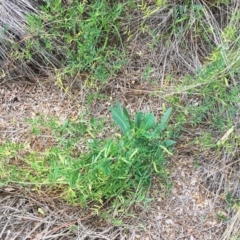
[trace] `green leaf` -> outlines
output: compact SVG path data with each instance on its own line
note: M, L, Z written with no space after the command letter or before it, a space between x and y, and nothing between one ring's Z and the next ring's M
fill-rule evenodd
M128 118L129 123L131 123L131 121L130 116L126 108L124 106L123 111L124 115ZM118 102L119 106L120 107L121 107L119 103Z
M170 147L176 144L176 142L172 140L165 140L163 143L164 146L169 147Z
M130 123L130 118L128 113L126 109L122 108L118 102L116 103L116 107L111 107L112 116L115 122L119 127L125 135L130 131L131 127Z
M168 120L172 110L172 108L169 108L165 113L162 118L160 123L155 130L154 133L159 134L163 131L166 126L166 124Z
M146 132L142 134L144 135L143 136L149 139L153 139L158 138L158 135L155 135L154 132Z
M148 130L154 127L155 125L155 119L154 114L150 113L146 114L142 120L141 128L145 129L143 130Z
M138 112L135 116L135 120L134 123L136 128L140 128L142 120L143 113L142 112Z

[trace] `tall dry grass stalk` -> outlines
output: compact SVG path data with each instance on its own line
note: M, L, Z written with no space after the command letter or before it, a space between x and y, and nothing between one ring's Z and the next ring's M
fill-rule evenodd
M0 3L0 67L4 72L3 76L7 75L9 78L12 72L15 68L15 73L21 75L27 69L23 69L27 67L23 62L18 68L15 64L15 62L11 57L11 48L14 43L24 41L24 39L28 37L27 24L28 26L26 15L30 13L34 13L39 14L38 6L38 2L33 0L13 1L15 0L2 0Z

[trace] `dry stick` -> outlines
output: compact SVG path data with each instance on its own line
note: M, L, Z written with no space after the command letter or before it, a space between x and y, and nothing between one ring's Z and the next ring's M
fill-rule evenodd
M237 212L230 222L229 226L228 226L223 235L221 239L222 240L226 240L231 239L229 238L232 236L233 238L231 238L232 240L234 237L238 237L235 235L240 234L240 210L237 211Z
M80 218L70 223L64 224L59 227L57 227L50 231L51 232L49 233L54 232L63 228L69 227L75 224L76 223L82 222L81 221L86 219L94 215L93 214L92 212L90 215L89 213L86 217ZM101 208L109 202L109 200L107 200L102 206Z
M94 215L93 214L92 212L91 214L87 215L87 216L82 218L78 218L78 219L69 223L64 224L51 230L50 233L53 232L60 230L60 229L69 227L75 224L76 223L82 222L81 221L86 219Z
M165 94L163 97L163 98L167 96L171 96L175 94L179 94L184 93L188 90L196 88L204 85L209 84L209 82L202 82L204 83L200 83L187 87L186 87L183 89L179 91L174 92ZM126 92L131 92L146 93L150 93L148 94L155 93L164 93L164 91L159 89L153 90L155 89L150 90L138 89L131 89L124 87L120 87L123 89L129 90Z
M227 168L235 163L236 163L240 161L240 159L237 160L230 163L227 163L229 164L221 168L216 170L216 171L213 172L206 176L208 177L205 178L208 178L216 173L221 171Z

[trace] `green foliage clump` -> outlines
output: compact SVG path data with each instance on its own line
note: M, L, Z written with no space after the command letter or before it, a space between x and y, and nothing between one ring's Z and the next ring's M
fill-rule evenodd
M84 205L93 202L99 206L110 200L116 203L125 205L128 202L141 201L145 199L147 191L150 186L152 177L157 174L165 185L168 183L165 165L166 155L171 154L170 148L175 142L167 138L168 134L165 130L172 109L168 109L163 116L161 122L157 123L152 113L143 114L142 112L138 112L135 116L134 120L131 120L128 111L118 104L111 108L112 116L122 132L106 139L99 139L93 136L103 127L102 123L99 124L92 119L89 123L84 121L72 122L67 121L63 124L59 124L55 121L45 121L41 118L38 120L42 128L50 127L56 142L56 144L48 149L41 153L26 149L21 160L24 167L11 165L2 165L1 172L7 171L12 173L5 176L4 180L10 182L14 181L37 186L54 186L61 189L63 197L69 202L76 204L80 203ZM37 126L36 120L32 121L35 136L36 134L41 136L41 131L36 131ZM80 141L86 146L84 151L79 150ZM1 154L1 163L3 158L9 157L9 155ZM10 152L11 146L8 146L8 150L2 153ZM11 172L12 167L18 171Z
M169 98L171 104L176 104L175 108L179 107L178 119L183 123L191 124L194 126L204 127L200 137L195 138L196 142L201 148L206 149L224 150L231 154L235 154L235 149L238 149L239 145L239 137L237 131L237 127L236 120L238 119L239 111L239 91L240 93L239 80L240 73L239 36L240 31L239 24L239 16L235 13L230 17L228 22L222 31L219 37L219 43L209 54L203 66L197 70L195 76L186 76L182 82L181 86L178 86L177 93ZM181 98L182 93L186 96Z
M50 69L55 70L58 79L58 83L62 86L62 81L67 77L76 77L79 73L83 73L96 80L104 81L112 74L120 68L122 63L119 50L121 49L121 40L119 32L120 18L122 11L122 4L118 3L111 4L107 1L101 1L99 0L90 2L74 0L67 3L61 0L47 0L41 8L40 15L32 14L27 16L29 27L26 27L30 33L28 37L24 40L25 45L16 44L12 52L12 58L24 61L38 61L35 68L42 67L46 72Z

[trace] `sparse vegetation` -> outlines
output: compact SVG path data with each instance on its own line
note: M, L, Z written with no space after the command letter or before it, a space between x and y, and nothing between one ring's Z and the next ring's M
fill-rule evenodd
M94 1L90 4L86 1L79 2L78 0L70 1L66 4L61 0L48 0L38 7L38 10L26 11L25 21L27 28L20 40L16 35L14 40L8 39L9 35L5 36L5 30L2 34L6 45L3 50L2 61L11 61L13 65L25 62L29 69L23 69L28 72L30 77L33 75L29 68L31 65L35 72L51 76L54 72L59 87L68 90L69 86L64 87L67 78L77 79L80 80L82 73L86 75L89 82L93 78L99 84L104 81L121 67L125 60L123 57L124 51L119 51L123 48L119 30L120 18L122 13L123 5L119 3L111 4L107 1ZM3 69L3 74L6 75L5 71L13 69ZM15 26L8 26L10 29ZM20 11L22 7L18 6Z
M54 187L62 191L62 195L65 200L73 204L89 205L92 203L99 209L108 201L114 201L113 207L119 204L129 207L133 202L143 201L150 186L151 180L154 174L160 176L165 184L168 185L167 173L164 166L166 155L171 154L169 148L175 143L164 133L171 109L167 110L160 123L156 123L154 115L150 113L146 114L139 112L135 115L134 121L132 121L126 109L117 104L117 106L111 108L112 114L115 121L124 134L105 139L99 139L93 136L102 132L99 123L92 119L89 123L83 120L73 122L65 121L62 125L53 119L46 120L42 117L38 117L38 121L31 121L33 133L36 135L42 134L41 130L48 128L52 132L56 145L41 153L36 152L27 146L10 143L3 144L0 149L1 171L1 183L3 184L16 182L41 189L42 186ZM17 166L14 162L9 161L10 158L22 162L21 166ZM80 144L80 139L84 139Z
M27 77L31 80L51 80L63 93L73 97L77 90L82 101L76 105L79 110L89 112L84 117L59 119L54 116L49 118L41 114L27 121L31 128L31 136L24 142L13 139L2 139L0 146L0 185L5 186L13 183L42 192L47 189L73 205L86 206L106 219L111 218L114 225L122 225L122 219L115 218L118 214L127 213L131 206L145 203L152 199L162 202L162 193L152 185L157 182L165 190L170 188L170 182L174 180L176 189L183 185L177 179L191 174L191 185L196 174L198 183L195 192L201 196L200 184L207 191L208 199L193 198L199 208L210 203L215 218L209 222L219 221L223 224L220 232L209 225L206 231L210 229L216 233L216 239L226 240L239 238L240 164L239 160L240 134L239 120L240 116L240 19L239 12L240 6L237 0L217 0L213 1L197 0L164 0L150 1L146 0L106 1L51 0L41 1L24 0L22 4L13 4L11 0L1 0L0 5L0 79L9 83L16 78ZM189 168L180 174L169 177L175 170L169 165L176 163L171 159L177 157L170 150L177 141L176 154L186 154L177 160L177 166L183 167L190 162ZM45 136L52 141L50 145L42 150L32 148L31 139ZM165 239L183 238L183 235L166 235L154 234ZM206 239L188 229L184 236ZM115 125L108 119L111 112ZM207 216L200 216L201 220L208 221ZM166 125L171 112L171 124ZM194 174L186 173L190 168L194 170ZM116 101L120 101L114 107L110 107ZM121 134L116 130L116 125L120 128ZM4 106L15 99L4 102ZM168 225L174 224L167 218ZM171 164L166 163L167 156Z

